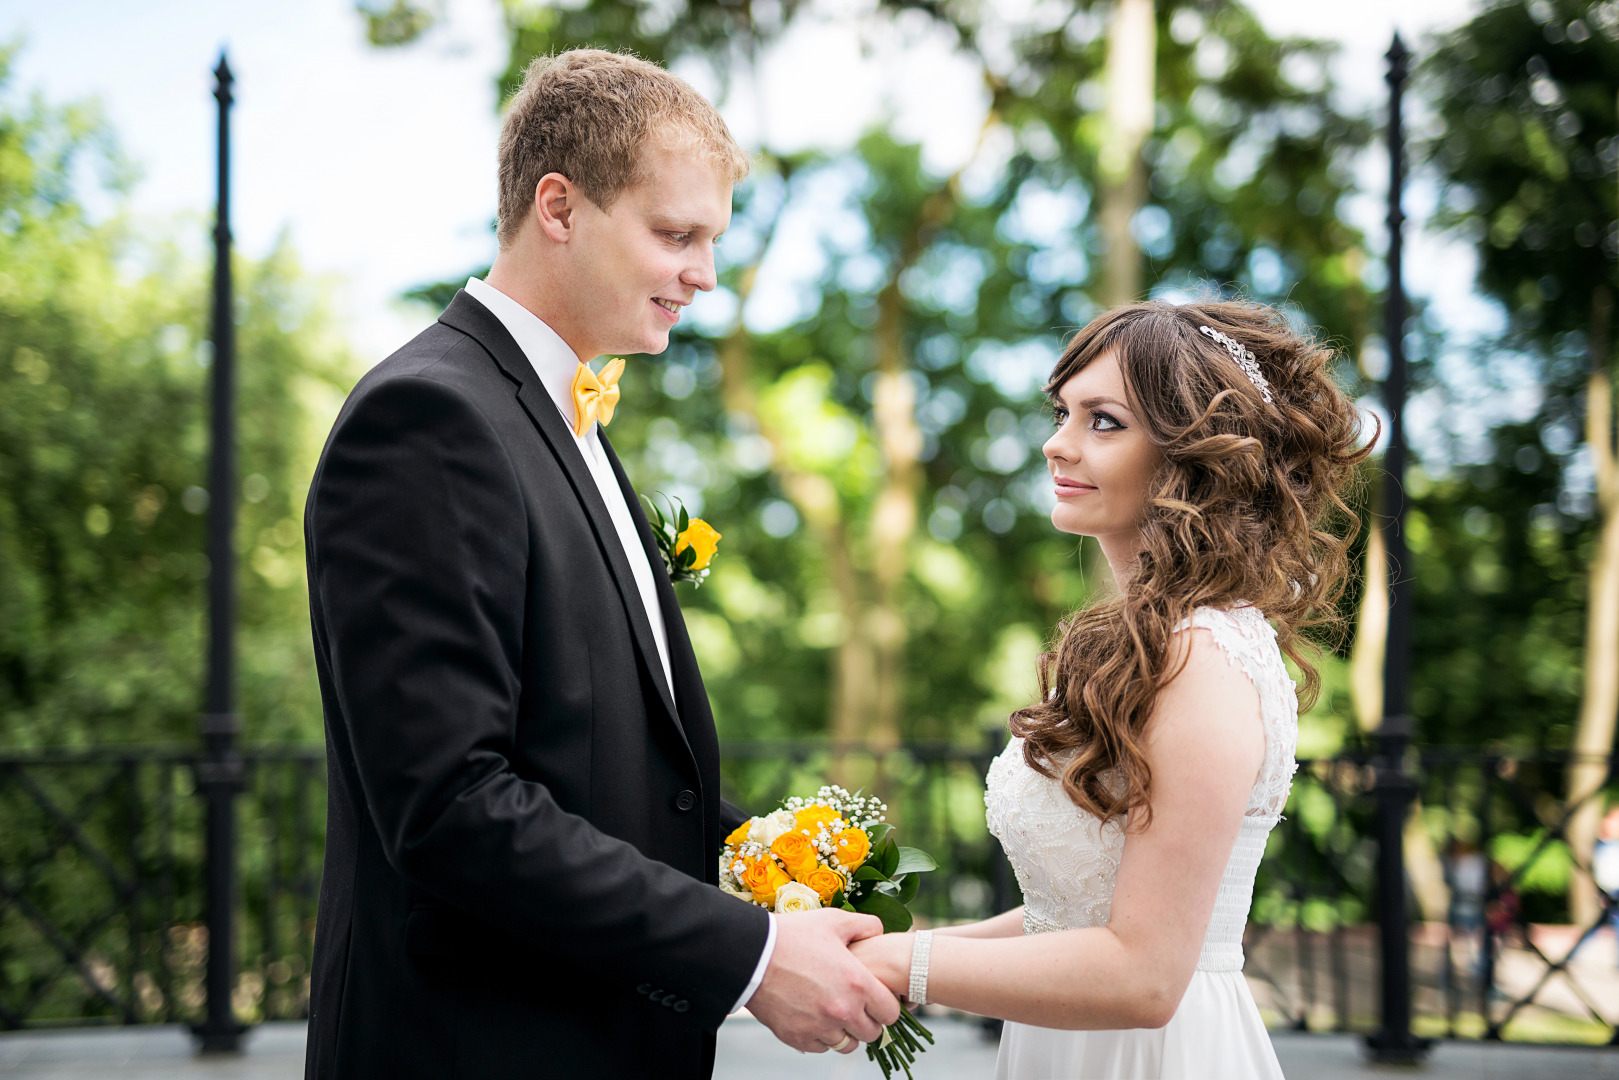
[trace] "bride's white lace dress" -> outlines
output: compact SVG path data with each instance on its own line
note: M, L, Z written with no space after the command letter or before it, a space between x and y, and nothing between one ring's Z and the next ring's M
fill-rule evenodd
M1188 622L1208 630L1232 663L1249 676L1258 691L1266 741L1263 764L1248 801L1245 819L1227 863L1195 973L1173 1018L1161 1029L1065 1031L1007 1022L1000 1046L997 1075L1002 1080L1178 1078L1262 1080L1283 1075L1243 974L1242 940L1257 868L1290 789L1297 741L1297 699L1270 625L1256 608L1242 607L1229 611L1199 607ZM1043 776L1026 765L1022 740L1014 737L989 770L986 796L987 820L1014 869L1025 900L1025 934L1107 925L1124 838L1123 817L1103 821L1078 809L1064 794L1060 782Z

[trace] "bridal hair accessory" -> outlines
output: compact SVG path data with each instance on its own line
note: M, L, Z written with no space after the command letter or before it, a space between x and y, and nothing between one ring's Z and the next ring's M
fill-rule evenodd
M912 1003L918 1005L926 1004L927 1000L926 994L928 977L932 931L926 930L917 933L914 938L906 997Z
M1251 353L1239 342L1207 325L1199 326L1201 332L1225 347L1233 359L1241 368L1260 393L1265 403L1271 404L1273 400L1269 384Z
M607 363L599 375L584 363L580 363L571 385L575 414L573 429L575 436L582 439L592 423L598 421L604 426L610 423L620 396L618 383L626 362L621 358L615 358Z

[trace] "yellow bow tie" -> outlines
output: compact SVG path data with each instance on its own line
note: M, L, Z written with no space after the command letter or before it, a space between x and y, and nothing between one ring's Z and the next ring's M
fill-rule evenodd
M604 426L610 423L621 394L617 384L625 366L623 358L615 358L606 365L599 376L585 363L581 362L571 385L575 411L574 430L576 437L582 438L592 423L598 421Z

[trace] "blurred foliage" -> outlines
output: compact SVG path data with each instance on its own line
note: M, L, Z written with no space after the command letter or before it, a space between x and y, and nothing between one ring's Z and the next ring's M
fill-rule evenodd
M9 54L0 55L0 652L0 744L17 745L193 739L201 692L205 493L208 267L194 252L144 237L122 217L92 224L74 195L74 180L83 166L118 162L106 131L88 108L15 101L9 90ZM237 303L241 462L239 696L249 738L319 738L320 712L308 641L300 519L313 453L349 379L350 368L295 260L284 245L261 263L237 262Z
M1097 104L1105 75L1106 4L1069 1L1016 18L989 4L878 4L855 20L863 40L921 44L942 34L979 67L988 107L976 153L954 174L933 172L919 149L878 128L847 148L785 155L773 150L768 129L721 251L722 286L662 356L631 363L613 439L641 490L676 493L726 534L709 584L682 597L723 735L755 737L822 732L881 736L882 671L875 673L872 711L861 713L851 689L863 656L899 646L898 736L966 737L1027 701L1034 689L1034 661L1055 622L1089 596L1106 573L1094 548L1053 533L1041 445L1050 426L1039 393L1066 333L1095 315L1101 243L1090 211L1097 182ZM1191 1L1159 5L1156 127L1147 145L1151 195L1135 222L1154 296L1240 294L1281 304L1355 355L1373 304L1362 237L1338 212L1353 186L1349 160L1371 133L1365 120L1337 112L1328 94L1326 43L1272 39L1242 5ZM743 93L796 18L814 18L812 5L614 0L561 6L503 1L513 48L499 85L508 97L532 57L581 46L627 49ZM457 279L415 293L435 303L452 296ZM1324 698L1322 709L1347 708L1343 692ZM1345 387L1358 394L1358 372L1344 365Z
M1412 531L1417 601L1413 705L1426 741L1561 748L1570 745L1580 695L1587 573L1597 536L1590 452L1581 430L1593 340L1612 343L1612 309L1597 298L1619 286L1616 167L1619 163L1619 3L1582 0L1509 0L1490 4L1467 24L1426 45L1416 87L1435 113L1422 154L1443 185L1436 223L1476 250L1480 291L1498 303L1504 330L1458 342L1420 325L1412 337L1453 466L1414 475Z

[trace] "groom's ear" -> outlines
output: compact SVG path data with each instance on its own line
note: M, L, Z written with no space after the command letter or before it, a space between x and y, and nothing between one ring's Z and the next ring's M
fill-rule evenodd
M572 236L573 212L582 195L575 186L560 173L550 172L541 178L536 188L532 213L542 232L547 238L556 243L567 243Z

